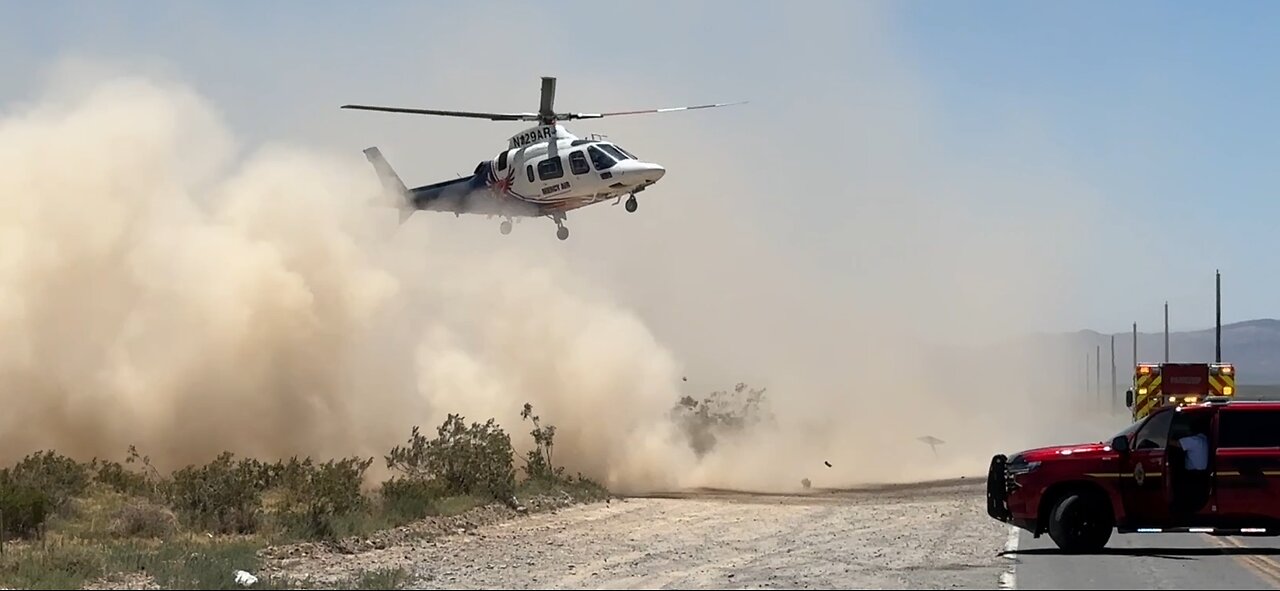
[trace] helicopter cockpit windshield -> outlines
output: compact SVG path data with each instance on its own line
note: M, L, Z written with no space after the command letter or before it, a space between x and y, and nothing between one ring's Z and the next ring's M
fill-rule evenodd
M599 171L607 170L616 164L617 160L604 151L596 145L591 145L586 149L595 169Z
M588 153L596 170L605 170L610 168L618 162L629 159L638 160L635 156L615 144L599 142L588 146Z
M603 143L599 145L620 161L628 159L632 159L639 160L634 155L615 144Z

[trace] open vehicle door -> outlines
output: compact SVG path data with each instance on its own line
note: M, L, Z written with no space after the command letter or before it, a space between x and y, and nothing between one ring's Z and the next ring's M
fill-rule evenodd
M1119 468L1120 489L1123 495L1126 513L1133 524L1139 527L1158 527L1168 519L1170 491L1167 464L1168 455L1167 450L1168 437L1174 412L1170 409L1154 413L1137 431L1130 452L1122 456Z

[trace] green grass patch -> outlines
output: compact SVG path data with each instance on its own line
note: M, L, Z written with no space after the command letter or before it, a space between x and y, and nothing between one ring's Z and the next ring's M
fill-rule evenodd
M131 540L88 540L57 538L44 543L32 542L8 547L0 561L0 578L6 586L36 589L76 589L90 581L114 574L146 573L164 588L225 589L238 588L232 574L237 568L253 572L260 566L255 553L262 545L261 540L250 539L230 540L217 539L201 541L197 538L173 539L165 541Z

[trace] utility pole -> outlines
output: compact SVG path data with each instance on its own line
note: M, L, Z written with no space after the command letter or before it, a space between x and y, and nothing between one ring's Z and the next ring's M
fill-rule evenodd
M1137 322L1132 323L1132 362L1129 370L1130 376L1130 383L1129 388L1136 396L1137 388L1138 342L1138 337ZM1127 403L1125 408L1128 408Z
M1110 343L1111 369L1111 405L1113 414L1118 411L1117 404L1117 374L1115 352L1115 335L1112 333Z
M1132 339L1133 361L1130 369L1131 379L1130 389L1132 388L1136 395L1137 387L1137 373L1138 351L1138 334L1136 321L1133 325Z
M1169 363L1169 302L1165 301L1165 363Z
M1215 270L1216 288L1216 298L1215 344L1215 362L1220 364L1222 359L1221 348L1221 281L1220 270Z
M1100 380L1101 376L1100 369L1100 345L1095 345L1095 362L1094 366L1095 372L1095 389L1096 405L1100 410L1102 406Z
M1086 395L1092 392L1090 373L1090 358L1086 353L1085 358L1085 370L1086 368L1085 377Z
M1068 360L1066 363L1062 363L1062 394L1070 396L1075 390L1075 386L1070 384L1075 384L1075 377L1071 377L1071 374L1076 374L1072 367L1076 363L1071 363L1070 354L1068 354Z

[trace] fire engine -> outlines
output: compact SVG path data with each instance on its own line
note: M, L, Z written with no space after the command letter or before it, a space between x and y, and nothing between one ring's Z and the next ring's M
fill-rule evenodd
M1131 409L1133 421L1141 420L1158 408L1166 406L1179 406L1199 403L1209 397L1234 397L1236 391L1235 384L1236 373L1234 365L1229 363L1143 363L1136 366L1134 378L1135 388L1126 392L1126 405Z
M1204 533L1214 535L1280 535L1280 401L1237 401L1226 397L1211 397L1197 404L1159 405L1109 440L1092 443L1039 448L992 456L987 479L987 513L993 518L1031 532L1036 538L1047 532L1058 547L1068 552L1097 551L1105 546L1113 533Z
M1165 303L1165 363L1136 363L1138 352L1138 336L1136 322L1134 326L1133 341L1135 366L1134 371L1133 387L1126 392L1126 406L1131 409L1132 420L1136 422L1145 418L1158 409L1171 406L1175 407L1199 403L1209 397L1232 399L1236 393L1236 371L1234 364L1222 363L1221 286L1221 272L1215 272L1216 293L1215 346L1215 363L1172 363L1168 362L1169 348L1168 303Z

